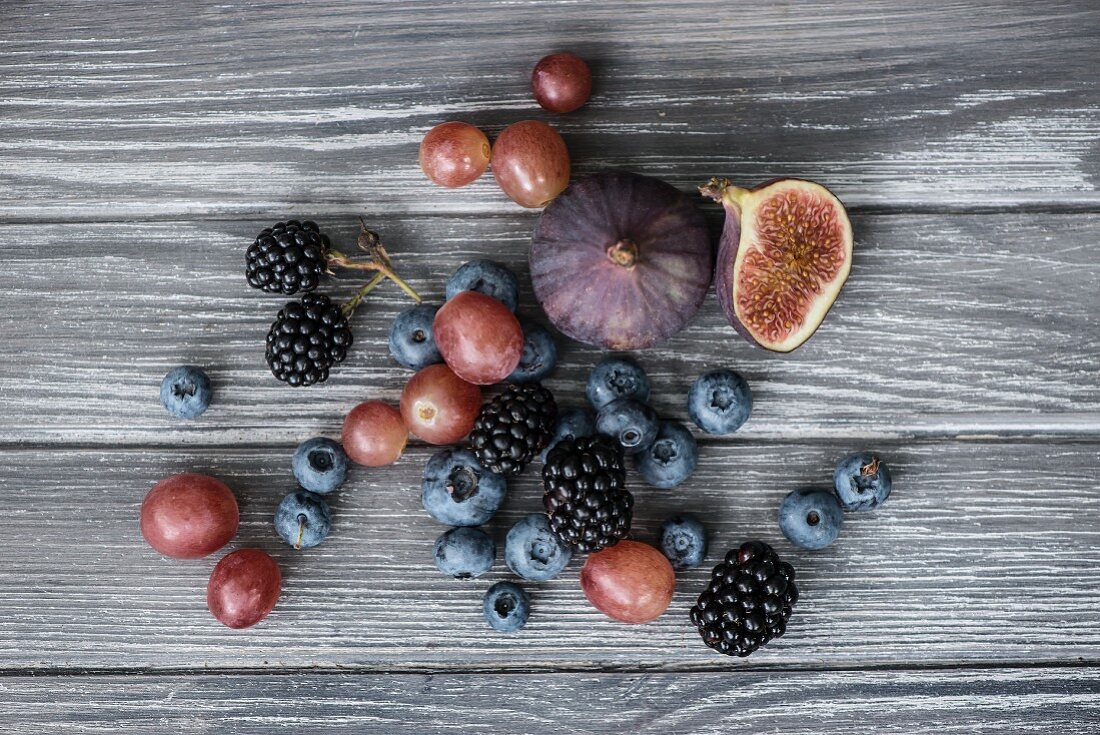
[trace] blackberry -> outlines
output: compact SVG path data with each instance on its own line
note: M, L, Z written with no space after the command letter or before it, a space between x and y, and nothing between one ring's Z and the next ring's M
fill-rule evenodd
M471 449L482 465L495 473L508 476L519 474L523 469L551 439L556 424L558 411L553 395L539 383L510 384L504 392L482 407L469 438Z
M560 540L584 553L593 552L615 544L630 531L634 497L625 487L625 472L623 451L614 440L603 436L561 439L548 454L543 469L544 505L550 519L550 527Z
M330 368L343 361L352 342L352 333L345 313L326 296L318 294L307 294L299 300L288 302L280 311L268 334L265 358L274 376L292 386L307 386L327 380Z
M749 541L726 554L725 560L714 567L709 584L690 611L690 618L707 646L725 655L747 656L773 639L783 635L798 595L794 581L795 573L790 564L782 562L770 546L760 541Z
M288 220L263 229L248 250L246 256L246 278L251 287L270 293L293 295L299 292L310 292L318 286L321 276L325 272L330 246L329 238L320 232L317 224L311 221Z

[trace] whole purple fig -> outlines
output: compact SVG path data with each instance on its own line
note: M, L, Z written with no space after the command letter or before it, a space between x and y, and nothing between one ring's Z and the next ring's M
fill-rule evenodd
M601 172L576 181L544 209L536 228L530 254L530 267L535 296L553 325L566 335L581 342L616 350L647 348L664 341L685 327L703 302L713 274L713 255L704 217L683 192L661 180L626 172Z

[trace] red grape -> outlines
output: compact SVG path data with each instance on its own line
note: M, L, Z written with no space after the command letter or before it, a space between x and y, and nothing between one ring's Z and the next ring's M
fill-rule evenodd
M154 549L167 556L188 559L201 558L219 549L232 539L239 525L239 509L232 491L219 479L195 473L183 473L166 478L153 487L145 497L140 512L140 525L143 536Z
M450 188L463 187L481 176L489 165L491 151L488 139L480 129L465 122L451 121L438 125L430 130L422 140L419 151L419 162L424 173L436 184Z
M524 339L522 329L517 318L501 301L476 291L463 291L450 298L437 312L432 329L433 336L440 353L449 367L462 379L478 385L490 385L502 381L514 371L522 356Z
M401 413L409 430L419 438L433 444L450 444L458 442L471 431L481 406L481 392L479 388L460 378L445 364L433 364L422 369L409 380L401 395Z
M584 594L597 609L618 622L645 623L655 619L665 612L672 600L675 582L674 572L667 558L653 547L640 542L625 540L589 556L581 570L580 579Z
M277 563L271 556L262 550L254 548L244 548L231 553L222 558L215 567L208 582L207 599L208 607L216 619L230 628L245 628L258 623L269 614L277 602L281 589L281 573Z
M584 105L590 96L592 85L592 77L588 65L576 55L568 52L563 52L546 56L537 63L532 74L532 87L536 100L540 106L551 112L560 113L568 113Z
M545 206L568 185L570 170L569 153L563 140L553 128L540 121L528 120L515 123L504 129L495 142L492 149L492 172L499 186L511 199L522 206L532 208Z
M365 466L381 466L393 463L401 456L407 443L408 431L400 412L391 406L380 401L373 400L360 403L348 413L343 424L342 442L345 452L352 461Z

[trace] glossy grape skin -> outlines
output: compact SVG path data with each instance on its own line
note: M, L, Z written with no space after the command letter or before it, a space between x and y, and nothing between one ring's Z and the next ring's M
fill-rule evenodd
M402 393L400 403L402 416L409 431L426 442L438 445L457 443L471 431L481 406L481 391L477 386L461 379L446 364L432 364L417 372L407 383Z
M230 628L245 628L256 624L266 617L275 606L281 591L281 573L277 562L268 554L262 550L254 548L244 548L231 553L222 558L215 567L210 577L207 592L207 604L211 612L218 621Z
M592 87L592 74L586 62L574 54L567 52L562 52L549 55L541 59L534 68L531 81L533 93L539 105L550 112L559 113L567 113L575 110L584 105L589 98Z
M640 542L624 540L589 556L581 570L580 577L583 592L592 605L614 620L629 623L644 623L652 621L665 612L672 600L675 583L674 572L667 558L655 548Z
M407 444L408 430L400 412L395 408L381 401L371 400L359 404L348 413L343 424L342 439L344 450L350 459L358 464L372 467L388 465L396 461L402 454Z
M501 132L492 148L492 172L499 186L512 200L524 207L533 208L543 207L568 186L570 171L570 162L568 150L560 135L548 125L540 121L528 120L512 124Z
M433 127L424 137L419 148L419 163L425 175L436 184L449 188L457 188L470 184L483 174L490 162L491 150L487 136L477 127L461 121L449 121Z
M239 509L232 491L223 483L215 478L196 473L183 473L166 478L153 487L143 501L140 514L141 531L147 542L157 551L166 556L185 559L194 559L206 556L221 548L233 538L239 525Z
M437 346L447 365L462 379L477 385L491 385L502 381L514 371L522 358L524 342L523 331L517 318L502 302L479 292L465 291L457 294L443 305L437 313L432 329Z

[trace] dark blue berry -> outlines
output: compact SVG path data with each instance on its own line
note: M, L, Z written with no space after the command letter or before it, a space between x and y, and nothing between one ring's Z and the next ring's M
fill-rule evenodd
M506 633L515 632L524 627L529 617L530 605L529 594L515 583L505 581L496 583L486 591L483 601L483 609L486 620L492 629Z
M348 459L341 445L333 440L322 437L315 437L300 444L293 455L292 464L293 473L301 486L314 493L323 494L331 492L341 486L346 478L348 467Z
M834 483L837 497L844 510L853 511L868 511L874 509L889 497L892 487L891 475L886 465L875 454L868 452L860 452L846 457L839 462L834 473Z
M506 538L504 557L506 564L515 574L530 581L541 582L553 579L569 564L572 554L571 548L560 541L551 529L548 517L544 514L532 514L518 521L509 531Z
M651 407L634 399L620 398L606 404L598 411L596 422L597 432L615 439L627 454L639 453L649 447L657 437L659 425L658 418Z
M487 572L492 566L495 555L495 545L491 537L480 529L469 527L458 527L445 532L437 538L434 547L434 558L437 568L443 573L460 579L475 578Z
M446 283L446 298L449 300L462 291L477 291L500 301L506 305L508 309L514 312L518 304L518 279L512 271L502 264L486 259L481 259L468 262L458 268Z
M679 422L665 421L660 424L656 440L646 449L635 455L635 467L647 484L664 489L675 487L687 479L696 470L698 455L696 440L689 430Z
M410 307L399 313L392 324L389 336L389 349L392 357L401 365L412 370L418 370L431 364L443 362L434 340L432 326L439 307L426 304L419 304Z
M331 515L329 507L321 496L307 491L296 491L285 496L277 508L274 520L276 532L285 542L297 549L311 548L321 543L331 531Z
M588 409L572 408L559 410L557 422L550 441L541 453L541 460L545 462L547 454L557 443L566 438L580 438L589 437L595 434L595 414Z
M650 385L647 375L639 364L633 359L623 356L612 356L604 359L591 371L586 386L586 396L594 408L598 410L611 401L621 398L630 398L644 403L649 399Z
M695 516L688 514L672 516L662 524L660 531L660 548L675 570L686 570L700 565L706 557L708 542L708 535L703 525Z
M688 412L693 422L702 430L714 434L728 434L734 432L743 425L750 415L752 407L752 395L747 383L738 373L728 370L715 370L699 376L690 390L688 398Z
M554 338L548 329L541 324L522 317L520 321L524 336L523 352L519 363L507 380L511 382L529 382L542 380L554 370L557 360L557 348Z
M441 523L456 526L478 526L488 521L499 508L506 494L506 482L504 477L484 469L472 452L460 449L444 449L433 455L425 466L422 484L422 500L424 507L433 518Z
M786 538L794 545L805 549L814 550L823 548L834 542L839 535L843 521L843 511L836 497L830 491L810 489L796 490L787 495L780 506L778 517L780 529Z
M172 416L182 419L193 419L203 413L210 405L212 394L211 382L204 371L195 366L180 366L169 371L162 381L160 392L160 399L165 408Z

